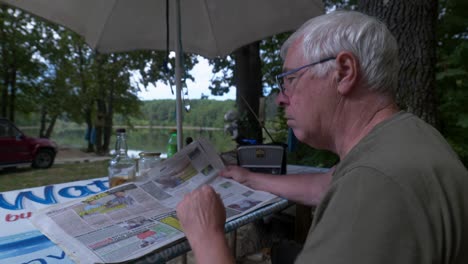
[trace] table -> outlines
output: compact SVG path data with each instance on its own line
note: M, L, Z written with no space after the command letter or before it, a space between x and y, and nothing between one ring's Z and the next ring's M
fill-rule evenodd
M107 177L94 179L58 184L0 193L0 263L75 263L68 258L61 248L57 246L49 240L30 223L29 219L35 211L50 205L69 201L107 190L108 186ZM268 215L282 210L291 205L292 203L282 198L278 198L275 202L243 216L226 223L225 231L230 232L235 230L239 227ZM187 241L184 239L131 262L134 263L163 263L189 251L190 247ZM288 173L325 172L327 169L288 165Z
M255 221L269 215L282 210L294 204L295 203L279 197L275 202L258 209L257 210L226 223L225 228L225 233L231 232L244 225ZM141 264L146 263L164 263L167 261L186 253L191 250L188 240L184 239L172 245L170 245L163 248L129 263ZM287 171L289 174L310 173L323 173L329 170L326 168L321 168L293 165L287 165ZM302 230L301 232L307 233Z

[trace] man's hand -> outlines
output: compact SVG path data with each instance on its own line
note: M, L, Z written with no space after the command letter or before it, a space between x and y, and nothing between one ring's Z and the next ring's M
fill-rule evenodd
M224 206L220 197L211 186L205 185L185 195L183 199L177 206L177 216L184 230L186 236L194 252L197 263L234 263L234 259L231 255L224 236L224 227L226 219L226 214Z
M220 176L228 178L232 178L234 180L242 184L249 186L248 181L250 178L249 176L251 172L248 170L239 166L233 165L229 166L227 166L222 170L219 173Z
M222 202L219 196L210 185L205 185L190 193L185 195L182 201L177 205L177 215L186 235L189 240L199 240L213 234L219 235L220 234L224 235L224 227L226 219L226 213Z

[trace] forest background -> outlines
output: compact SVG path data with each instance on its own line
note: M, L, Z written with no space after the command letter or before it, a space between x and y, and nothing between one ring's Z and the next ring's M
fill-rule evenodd
M175 125L175 102L170 100L159 100L151 102L141 102L136 95L141 86L131 78L137 74L140 78L139 82L144 86L158 82L174 85L174 58L162 51L138 51L125 53L101 54L90 49L79 36L62 27L54 25L0 3L0 115L8 118L21 126L39 126L39 137L51 137L57 123L72 122L84 126L87 130L96 129L97 141L88 143L87 150L102 153L108 152L114 125ZM387 23L399 42L401 66L398 99L402 109L415 113L436 127L448 140L466 165L468 164L468 83L468 19L466 15L468 3L463 0L367 1L325 0L326 10L341 9L355 9L378 17ZM232 87L237 87L237 101L227 101L225 105L202 98L191 101L192 114L184 115L184 125L195 126L222 127L224 115L228 109L237 108L240 114L240 125L245 135L263 139L263 135L257 121L251 118L242 103L240 95L252 102L255 112L260 113L258 102L260 97L271 98L278 90L273 77L281 71L281 60L278 54L280 45L289 34L285 33L252 44L242 48L227 57L210 60L213 70L211 90L214 95L224 94ZM337 161L336 156L300 145L298 150L292 156L298 163L319 166L329 166ZM281 111L274 108L267 108L267 127L275 131L275 141L286 142L287 130ZM189 71L197 62L197 55L187 53L184 57L185 72L184 79L193 79ZM244 72L258 72L260 82L253 85L241 81L247 79L256 80ZM244 61L258 56L256 64ZM248 85L251 90L242 89Z

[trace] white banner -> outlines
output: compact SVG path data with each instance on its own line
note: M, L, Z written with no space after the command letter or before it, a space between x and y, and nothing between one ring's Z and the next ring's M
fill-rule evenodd
M76 199L99 193L108 189L108 181L107 177L94 179L72 182L6 192L0 193L0 221L1 225L0 234L0 263L10 264L15 263L36 264L75 263L65 255L62 249L54 244L31 224L29 220L36 211L42 208L55 204L67 202Z

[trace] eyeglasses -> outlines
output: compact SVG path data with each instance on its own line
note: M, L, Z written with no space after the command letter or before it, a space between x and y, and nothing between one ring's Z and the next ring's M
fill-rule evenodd
M276 80L276 81L282 94L285 95L286 89L284 86L284 77L295 73L303 69L319 64L332 60L336 59L336 57L328 57L321 60L296 68L280 74L275 76ZM300 77L299 75L298 78Z

